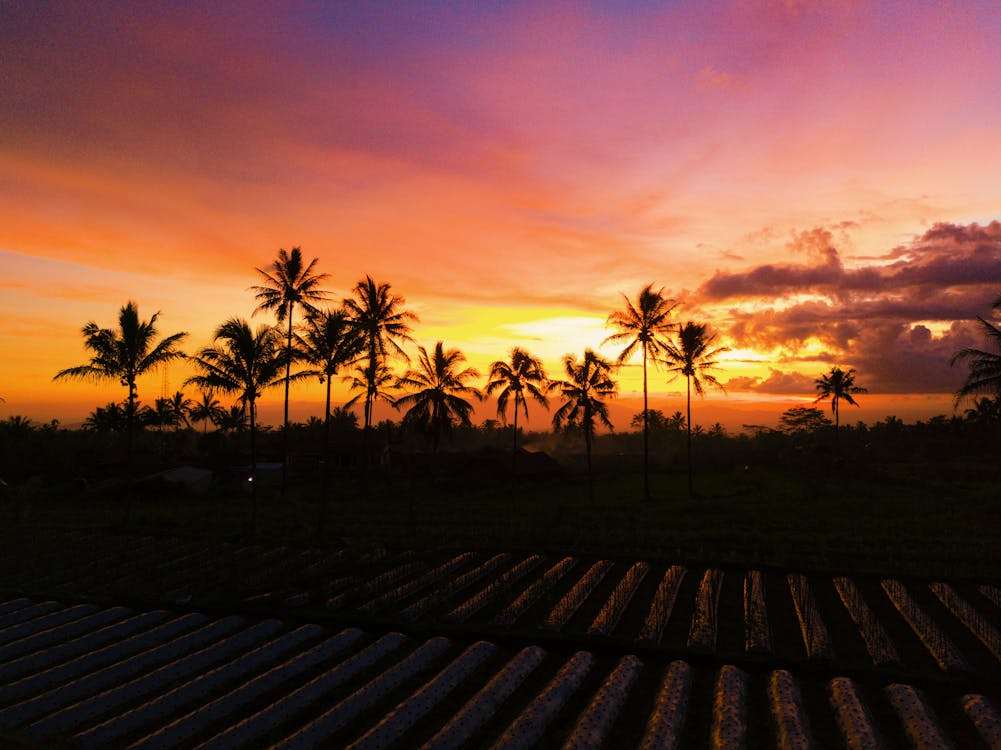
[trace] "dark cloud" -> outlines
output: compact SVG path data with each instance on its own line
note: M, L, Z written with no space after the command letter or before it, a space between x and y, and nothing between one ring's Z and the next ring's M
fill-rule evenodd
M815 378L795 372L784 372L770 367L770 375L764 379L756 377L738 377L729 379L725 385L728 390L741 391L749 391L761 393L791 395L811 394L815 392Z
M879 256L871 256L867 264L846 269L837 248L839 234L851 226L817 227L794 235L786 247L792 252L806 255L810 262L762 265L737 273L716 272L694 295L705 303L737 298L773 301L773 306L751 312L740 306L730 310L726 331L738 347L781 352L776 361L791 363L809 361L851 366L859 371L859 382L877 393L953 392L962 384L966 371L948 366L956 350L981 343L974 317L987 313L1001 288L1001 222L994 221L984 226L938 223L916 239ZM738 378L731 381L732 387L763 392L797 392L783 389L796 385L783 382L778 369L764 380ZM795 302L804 293L814 299Z
M786 247L791 251L805 253L813 263L765 264L736 274L718 271L698 289L699 296L706 301L743 297L780 298L803 293L825 294L834 297L873 294L914 295L925 287L936 288L1001 284L1001 223L995 221L985 226L938 223L909 245L899 247L879 259L893 262L846 269L835 245L836 238L830 229L819 227L796 234ZM841 231L851 226L836 225Z

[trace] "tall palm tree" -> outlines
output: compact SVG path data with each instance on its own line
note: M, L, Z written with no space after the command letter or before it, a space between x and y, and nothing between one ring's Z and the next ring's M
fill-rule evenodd
M467 359L458 349L445 350L443 343L438 340L431 355L424 347L418 346L418 367L410 370L398 380L398 387L412 391L397 399L394 405L398 409L408 406L403 423L413 425L430 439L433 452L437 452L441 436L449 432L455 424L470 427L473 405L463 397L481 398L480 393L468 384L469 380L480 377L478 371L470 367L462 368Z
M225 410L219 401L215 398L213 390L209 389L200 392L200 399L194 402L188 409L188 415L191 420L203 423L203 434L207 434L207 427L209 422L216 424L219 419L225 416Z
M956 394L955 401L957 405L962 399L979 394L994 394L1001 399L1001 328L978 316L978 320L989 343L997 348L997 352L969 347L965 347L954 354L950 361L951 366L958 362L969 360L969 370L966 381ZM992 305L994 310L1001 310L1001 295Z
M687 387L687 446L688 484L689 496L693 496L691 393L693 385L700 398L704 395L705 385L714 386L725 392L725 388L710 371L718 366L717 356L729 350L728 347L714 347L717 335L709 332L706 324L688 321L678 331L677 340L668 342L664 355L664 360L668 371L674 373L672 380L680 376L685 376Z
M320 302L328 296L319 289L319 284L329 276L315 273L314 268L319 260L315 258L305 265L300 247L293 247L290 253L281 248L269 271L255 269L263 279L263 285L250 287L259 303L254 312L273 311L279 323L287 322L285 363L283 445L282 487L284 487L287 474L288 448L290 368L293 360L293 315L297 306L308 314L316 311L314 303Z
M550 383L548 390L559 391L564 401L553 417L553 424L556 429L572 426L580 427L584 436L586 450L589 498L593 500L592 446L596 420L612 429L607 406L603 399L614 397L618 388L612 377L613 365L589 348L584 351L583 359L578 361L574 354L564 355L563 364L567 379Z
M606 325L614 326L619 331L606 338L605 342L626 344L616 360L620 366L639 349L642 355L643 381L644 499L650 500L649 479L649 419L647 364L651 358L655 363L658 357L666 352L667 337L677 326L668 320L676 304L664 296L664 288L654 291L653 284L649 284L638 293L635 304L623 295L626 306L625 310L613 312L607 319Z
M202 349L192 360L199 373L188 378L185 383L205 389L212 389L235 395L247 409L250 423L251 471L249 479L252 487L253 508L250 528L256 532L258 512L256 442L256 401L267 389L279 386L283 381L282 370L287 368L288 349L282 349L280 336L275 328L265 325L252 332L248 321L231 317L218 327L214 334L214 345Z
M127 449L127 467L131 475L136 411L138 399L137 378L168 362L185 356L177 347L178 343L187 336L186 332L174 333L158 341L156 322L160 313L154 313L148 321L140 319L136 302L129 301L119 311L117 329L100 328L95 322L88 322L82 329L85 348L91 352L90 361L86 364L62 370L54 376L55 380L66 378L100 381L117 381L128 388L126 415ZM126 511L128 519L131 511L130 506Z
M832 410L835 418L836 434L839 427L839 406L842 399L853 405L859 406L852 396L857 394L866 393L868 389L855 385L855 369L842 370L838 367L833 367L830 371L814 381L818 394L814 404L830 397Z
M368 423L371 427L374 402L381 400L394 406L396 398L392 392L397 386L398 379L393 373L391 368L383 363L376 362L374 368L367 359L363 364L359 364L354 367L353 374L343 376L342 381L349 384L349 390L356 390L361 391L345 403L345 408L352 408L360 399L364 400L363 423Z
M499 391L497 398L497 413L507 425L507 408L509 401L513 399L513 433L512 474L516 476L517 470L518 418L519 409L523 412L526 420L528 420L527 396L548 409L549 405L545 392L548 382L541 361L519 347L511 349L509 361L497 360L491 364L486 391L487 396Z
M343 366L354 361L359 356L361 340L343 310L321 310L308 316L304 328L296 337L297 345L303 359L315 368L301 373L306 376L317 376L321 383L326 383L326 391L323 427L324 440L323 459L323 469L320 511L316 535L322 539L325 530L329 490L330 436L331 417L330 408L332 379Z
M389 355L396 355L408 360L402 348L403 343L412 341L410 324L419 320L413 312L403 309L406 300L401 296L392 294L390 283L376 283L371 276L367 276L352 289L353 297L343 300L343 307L362 339L364 355L367 360L363 375L367 379L364 418L364 426L366 433L372 425L372 403L378 388L374 380L385 373L384 366Z

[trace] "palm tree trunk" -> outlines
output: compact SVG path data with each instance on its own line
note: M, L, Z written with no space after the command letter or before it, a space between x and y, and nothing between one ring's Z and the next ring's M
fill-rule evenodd
M648 420L649 416L648 401L647 362L647 350L646 343L644 340L642 349L643 357L643 390L644 400L643 413L644 463L643 467L644 475L644 500L650 501L649 476L649 427Z
M693 487L692 447L692 433L691 410L691 377L686 375L687 387L687 453L688 475L688 489L690 498L694 496Z
M289 412L290 366L291 366L293 325L292 316L293 308L290 302L288 312L289 324L287 338L286 363L286 369L284 395L283 451L282 474L281 490L283 497L284 495L287 477L287 469L289 457L288 450Z
M323 460L323 469L321 491L320 513L317 528L317 539L322 542L325 532L328 507L329 480L330 474L330 415L331 377L328 373L326 380L325 418L324 423Z
M250 480L251 485L252 499L251 533L256 535L257 530L258 508L258 498L257 479L256 474L257 470L256 451L256 408L255 403L252 399L249 404L250 420L251 473Z
M517 398L516 400L514 412L513 433L512 469L512 476L516 482L517 479L517 459L518 425L518 409Z
M137 396L135 382L128 382L129 391L127 411L127 454L126 473L127 477L126 502L124 525L128 526L131 522L133 509L134 493L133 461L135 417Z
M592 458L591 452L592 446L592 432L593 426L591 422L590 404L585 402L584 431L586 450L588 485L588 496L590 501L594 500L593 489L593 481Z

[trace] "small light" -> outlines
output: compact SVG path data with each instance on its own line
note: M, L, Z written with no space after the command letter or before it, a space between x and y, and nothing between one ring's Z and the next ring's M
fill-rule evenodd
M253 477L252 475L250 476L248 476L247 481L250 483L254 482Z

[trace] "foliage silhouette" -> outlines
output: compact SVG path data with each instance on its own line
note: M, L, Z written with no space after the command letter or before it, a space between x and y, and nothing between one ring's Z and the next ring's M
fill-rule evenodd
M372 425L372 405L386 381L379 383L387 373L386 360L389 355L396 355L409 360L400 344L412 341L410 324L419 320L415 314L403 308L405 298L391 293L390 283L376 283L371 276L366 276L352 289L353 297L344 300L343 305L352 323L362 338L367 363L360 373L364 384L365 402L363 422L366 433Z
M399 388L411 391L397 399L394 405L396 409L407 408L403 421L404 426L411 426L428 438L432 446L432 452L436 453L442 436L449 433L456 424L471 427L472 404L463 397L482 398L478 390L469 385L467 381L479 377L479 372L471 367L461 368L467 358L457 349L445 349L442 341L438 341L430 355L424 347L418 346L417 367L409 370L397 382Z
M491 364L485 391L488 396L497 391L497 413L507 425L507 405L513 399L513 424L512 475L517 476L518 428L518 413L521 408L527 422L529 417L526 396L548 409L549 403L545 393L548 383L541 361L519 347L511 349L509 361L497 360Z
M189 334L185 332L174 333L158 341L156 323L160 313L154 313L148 321L140 319L136 303L130 300L119 311L117 329L100 328L95 322L88 322L82 329L85 348L91 352L90 363L62 370L53 377L57 380L65 378L91 380L99 382L116 380L128 389L126 412L127 454L128 471L131 476L137 403L138 399L137 378L171 361L186 356L175 346ZM127 510L127 521L130 516L131 503Z
M317 535L321 540L325 532L329 497L331 403L331 382L343 366L352 362L358 357L361 350L361 338L343 310L327 310L316 311L307 317L303 330L295 338L303 360L314 369L304 371L301 375L318 377L320 382L325 384L325 401L323 425L323 479L320 508L317 526Z
M282 487L283 491L287 475L288 453L289 392L291 377L291 364L295 358L293 346L293 317L296 305L309 315L316 311L315 304L326 298L327 294L319 289L319 284L329 276L313 272L318 259L314 258L308 264L304 264L300 247L293 247L290 253L281 248L269 271L255 269L264 281L263 285L250 287L259 303L254 312L269 311L274 313L279 324L287 321L284 392L283 449Z
M835 430L839 430L839 421L840 401L844 400L857 407L858 405L853 396L859 394L866 393L868 389L855 385L855 369L851 368L846 371L838 367L832 367L829 373L823 375L815 381L818 395L814 403L830 398L832 411L835 418Z
M207 429L209 422L218 427L220 419L224 418L226 413L221 403L215 398L213 389L200 391L200 399L193 402L188 409L188 416L191 421L203 423L203 434L207 433Z
M607 405L603 399L614 397L618 388L612 376L613 364L588 348L579 362L574 354L564 355L563 364L567 379L551 382L547 390L559 392L565 401L555 413L553 419L553 428L579 427L584 434L587 465L589 499L593 499L593 481L592 448L596 419L612 430L612 424L609 419Z
M649 479L649 442L650 428L647 418L649 414L648 395L648 360L655 361L666 352L668 342L666 338L677 326L668 320L676 304L665 297L663 288L657 291L653 291L653 284L649 284L638 293L635 304L623 294L626 310L613 312L608 318L606 324L617 328L618 332L606 337L605 342L626 344L616 359L621 366L639 349L641 353L643 373L643 439L644 453L643 457L644 499L650 500Z
M969 347L965 347L954 354L950 361L950 366L965 361L969 361L969 370L966 381L956 394L955 401L956 406L965 398L980 394L992 394L1001 399L1001 328L979 316L977 317L987 341L997 348L997 352ZM1001 295L992 305L994 310L1001 310Z
M699 397L704 396L705 387L703 383L716 387L725 392L725 388L709 371L718 367L717 355L729 351L728 347L713 347L717 337L716 333L709 333L707 324L688 321L678 330L677 341L668 342L664 357L668 371L675 373L675 377L682 376L686 377L688 490L690 496L694 496L692 457L691 391L693 384Z
M253 332L245 319L231 318L219 326L214 334L214 346L205 347L191 360L200 373L190 377L184 382L205 389L214 389L237 396L246 407L250 423L251 470L249 478L251 484L253 505L250 525L253 532L257 530L258 504L256 437L256 402L265 390L276 387L286 380L281 371L287 368L287 350L282 348L279 334L275 328L265 325Z

